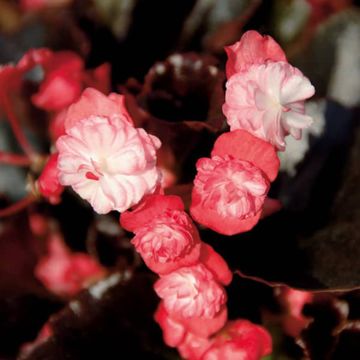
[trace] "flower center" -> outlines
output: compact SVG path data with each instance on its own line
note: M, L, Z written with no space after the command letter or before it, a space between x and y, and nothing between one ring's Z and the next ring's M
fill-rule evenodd
M262 89L257 89L255 92L255 104L258 109L266 111L267 110L283 110L283 106L282 106L277 98L271 94L268 93L261 90Z
M78 169L79 172L82 171L85 173L85 177L90 180L97 181L99 181L106 171L107 166L105 158L103 161L99 162L95 161L94 159L90 158L91 166L84 164L80 165Z

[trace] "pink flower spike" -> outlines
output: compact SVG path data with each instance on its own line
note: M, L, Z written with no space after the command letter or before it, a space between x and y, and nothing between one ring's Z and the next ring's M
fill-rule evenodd
M304 101L314 95L315 91L309 80L297 69L285 62L268 62L267 64L255 65L251 66L246 72L238 73L232 76L227 83L227 88L225 102L223 106L223 111L232 130L243 129L262 139L268 141L278 149L283 151L286 145L285 138L290 133L295 139L300 139L302 129L308 128L313 122L312 118L305 114Z
M286 56L284 52L276 41L271 37L267 35L263 36L254 30L250 30L243 34L240 40L234 44L224 48L228 56L228 60L226 64L226 72L227 78L229 78L236 73L245 71L252 65L265 63L268 61L287 61Z
M166 310L172 318L188 318L201 317L209 319L214 318L221 310L226 301L226 294L224 290L215 280L211 272L202 264L194 266L181 268L173 272L163 276L155 283L154 288L159 297L163 299Z
M272 341L270 335L265 329L246 320L237 320L228 323L228 325L217 335L212 344L201 359L204 360L226 360L231 359L254 360L258 360L265 356L270 354L272 350Z
M195 178L190 211L193 218L202 225L206 226L215 231L227 235L232 235L250 230L258 221L260 217L265 198L269 189L269 182L265 174L257 167L246 161L235 159L228 155L224 157L215 156L211 158L202 158L198 160L197 165L198 172Z
M231 156L236 159L248 161L263 171L271 182L276 178L279 170L280 162L274 147L266 141L260 139L243 130L236 130L225 133L218 137L214 145L211 155L223 157L227 155Z
M116 114L108 117L94 113L87 118L82 119L66 130L67 135L62 136L58 139L56 144L59 154L58 164L60 184L70 186L83 198L89 202L97 213L105 214L113 210L121 212L125 211L136 204L146 195L155 191L160 180L160 173L156 167L156 151L160 146L159 139L146 133L145 130L135 128ZM102 103L98 102L91 109L95 110ZM104 95L105 102L103 105L107 108L108 100ZM85 104L82 98L79 103ZM84 109L84 113L90 110Z
M119 122L125 122L133 126L133 122L125 107L125 101L124 96L113 93L108 96L106 96L97 90L92 88L86 88L83 92L79 100L68 108L65 120L65 129L68 130L72 128L75 124L84 119L86 119L92 116L97 116L109 119L112 123Z
M168 210L175 210L184 211L184 205L180 197L175 195L165 195L153 194L145 196L141 202L135 207L131 210L125 212L120 215L120 223L123 228L128 231L135 232L139 229L146 225L158 216L161 215Z
M60 202L60 198L64 188L60 183L58 177L58 171L57 167L58 161L58 153L53 153L55 154L51 154L40 176L37 181L39 192L53 204L56 204Z
M161 275L166 274L179 268L196 264L200 256L200 252L201 244L198 232L190 217L183 211L179 210L169 210L169 209L156 217L146 225L140 228L135 231L136 235L131 242L140 254L147 265L151 270Z
M233 275L226 262L211 246L205 243L202 243L200 259L200 262L206 266L213 274L218 282L219 282L226 286L230 284L232 280Z

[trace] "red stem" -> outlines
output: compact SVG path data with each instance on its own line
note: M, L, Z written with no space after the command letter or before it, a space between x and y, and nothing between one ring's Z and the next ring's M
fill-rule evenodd
M26 167L31 165L31 163L30 159L26 156L10 153L8 153L0 151L0 163L13 165L16 166L26 166Z
M36 200L36 199L33 195L29 195L24 198L5 208L1 209L0 210L0 218L8 217L9 216L14 215L19 212L23 210Z
M35 152L33 148L25 136L19 122L18 118L13 110L12 105L8 96L4 96L3 106L11 126L14 134L17 140L25 153L30 157L35 154Z

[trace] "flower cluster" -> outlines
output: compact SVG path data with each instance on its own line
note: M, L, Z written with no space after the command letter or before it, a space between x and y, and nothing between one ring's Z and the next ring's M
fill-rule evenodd
M231 235L247 231L256 225L262 215L271 181L276 178L279 168L279 161L276 151L285 149L285 136L290 134L298 140L301 136L301 130L311 125L313 119L305 113L305 100L314 94L314 89L307 78L297 69L288 64L284 53L276 42L269 36L263 37L255 31L249 31L243 35L240 41L226 49L228 56L226 71L228 79L223 110L231 131L220 136L215 143L210 158L200 158L197 163L197 173L192 194L191 214L196 221L222 234Z
M228 59L226 70L228 78L225 103L223 109L231 130L219 136L215 142L209 158L200 158L197 162L189 216L185 210L183 199L174 195L163 195L161 187L162 179L157 153L161 145L161 140L136 126L126 107L124 96L114 93L109 94L109 69L106 64L92 71L85 69L83 60L76 54L67 51L55 53L46 49L33 50L27 53L16 66L9 65L0 69L0 84L11 82L11 90L17 90L25 73L39 65L43 71L43 78L31 99L34 106L52 113L50 131L57 150L50 156L33 188L52 204L59 202L65 186L69 186L99 214L106 214L112 211L121 212L120 223L125 230L135 233L132 243L148 267L159 276L153 288L161 300L154 317L163 331L164 342L178 349L183 358L197 360L245 359L256 360L271 353L271 339L266 330L245 320L228 321L226 287L232 281L232 274L225 260L210 246L202 241L193 220L219 233L231 235L251 230L261 217L278 209L278 202L267 198L268 191L280 168L277 151L285 149L285 138L288 134L299 140L302 131L312 123L312 118L305 114L304 101L314 94L314 89L307 78L297 69L290 65L280 47L272 38L250 31L245 34L239 42L227 48ZM91 279L101 277L105 270L87 255L71 253L57 235L49 239L49 253L37 266L35 272L38 279L53 292L67 296L75 294ZM299 293L290 293L285 296L290 304L297 303L290 311L292 324L303 326L302 307L307 298ZM9 96L0 90L0 106L8 111ZM28 165L26 158L14 157L14 161ZM9 112L9 117L16 131L16 122ZM42 226L34 221L34 226L41 230Z
M271 340L266 331L258 326L246 322L251 331L244 330L242 326L235 327L230 323L223 329L227 321L226 294L224 287L232 281L232 275L224 259L209 246L201 241L198 232L191 219L184 210L184 205L178 196L154 195L146 196L137 207L122 214L120 220L122 227L135 233L132 242L150 269L159 274L160 278L154 285L156 293L162 299L155 314L155 319L163 330L163 336L166 344L173 347L177 347L182 356L187 359L227 359L231 357L219 357L218 352L222 353L222 347L228 347L227 353L235 355L241 353L250 358L256 359L271 352ZM223 331L231 333L231 340L223 341Z

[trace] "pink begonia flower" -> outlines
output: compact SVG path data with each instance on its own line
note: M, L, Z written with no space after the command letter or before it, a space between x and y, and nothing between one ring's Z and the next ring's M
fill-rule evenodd
M311 321L310 319L305 317L302 313L305 304L310 303L313 299L313 293L306 291L302 291L286 287L282 287L278 296L281 304L286 312L282 320L285 333L290 336L295 337L299 336L302 330L306 328Z
M154 285L155 290L159 297L163 299L166 310L172 317L190 318L193 317L214 318L221 310L226 301L226 294L224 289L219 285L210 271L203 264L199 264L194 266L181 268L169 274L162 276Z
M223 111L232 130L243 129L262 139L268 141L280 150L285 150L285 137L289 134L300 140L302 129L309 127L313 121L311 117L305 114L304 102L314 94L314 88L306 77L297 69L285 62L269 62L265 64L253 65L245 72L235 74L228 80Z
M190 333L198 337L207 338L221 329L225 324L227 320L227 310L225 306L214 318L209 319L200 317L190 318L182 318L180 317L176 318L172 317L166 310L163 302L160 303L154 315L155 320L159 325L162 328L164 341L168 346L175 347L179 346L185 339L185 334Z
M263 327L253 324L246 320L237 320L228 323L226 327L215 337L211 346L205 353L201 359L204 360L227 360L231 359L252 360L258 360L265 356L270 354L272 350L272 341L270 335Z
M184 205L182 200L179 196L171 195L152 194L144 197L141 202L137 205L131 210L125 212L120 215L120 223L122 227L126 230L131 232L135 232L145 226L155 218L165 212L169 210L175 210L184 211Z
M262 207L269 188L269 182L265 174L257 167L247 161L236 159L228 155L223 157L217 156L210 158L203 158L199 159L196 165L198 171L194 181L194 186L192 194L192 198L191 213L194 219L198 221L202 224L220 233L230 235L249 230L257 223L261 214Z
M287 61L286 56L284 52L276 41L271 37L267 35L263 36L254 30L250 30L243 34L240 40L234 44L225 48L228 58L226 65L226 72L227 78L229 78L236 73L248 70L249 67L254 64L262 64L268 61Z
M175 270L181 267L193 265L197 263L200 256L201 242L197 229L188 215L184 211L178 210L167 210L154 218L146 225L135 231L135 236L131 241L149 268L153 271L159 274L165 274Z
M156 167L156 151L161 144L158 138L148 134L142 129L135 129L127 118L127 113L122 112L122 108L115 105L123 104L115 102L93 89L87 89L78 102L70 107L65 120L66 134L58 139L56 144L59 154L58 166L60 183L71 187L84 199L90 202L95 211L102 215L114 210L125 211L136 204L147 194L154 192L160 180L160 173ZM79 105L87 105L92 94L95 102L88 108L83 108ZM101 101L105 97L103 105L105 109L101 109Z
M200 172L195 179L190 210L192 217L198 222L222 234L231 235L250 230L258 221L261 215L263 202L264 195L260 195L256 202L252 201L258 196L254 196L241 184L246 178L238 178L240 168L243 168L241 164L247 164L246 168L250 170L249 176L256 174L255 179L259 179L266 193L269 186L269 181L273 181L277 175L280 163L274 147L267 142L258 138L243 130L236 130L221 135L215 142L211 155L214 160L208 159L200 159L198 164ZM241 216L241 212L235 211L234 204L241 205L245 204L243 211L248 207L250 212ZM209 209L209 192L214 196L219 196ZM229 197L229 186L233 188L235 197ZM225 188L219 185L224 180L228 188L222 193ZM205 165L211 165L216 171L209 171ZM238 212L232 216L228 216L231 211ZM229 199L229 202L225 208L225 199ZM240 193L247 196L241 198ZM230 212L226 211L226 207L230 208ZM238 179L233 183L232 179ZM220 205L219 199L222 200ZM232 173L232 176L227 176ZM265 183L267 188L264 188Z
M64 188L60 183L58 177L59 172L57 167L58 161L58 153L53 153L55 154L51 154L40 176L37 181L39 192L53 204L56 204L60 202L60 198Z
M105 276L105 270L94 260L88 254L78 253L73 253L68 249L59 235L54 234L49 238L48 247L48 254L40 260L35 269L35 276L51 291L61 296L72 296L85 287L87 283Z

